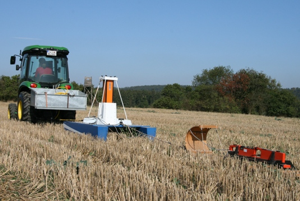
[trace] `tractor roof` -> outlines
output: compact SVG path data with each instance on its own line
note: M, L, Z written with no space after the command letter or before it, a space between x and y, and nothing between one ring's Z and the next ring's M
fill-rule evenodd
M40 45L33 45L25 47L22 53L23 56L25 53L32 52L43 52L49 50L56 50L65 54L66 55L68 55L69 51L67 48L63 47L54 46Z

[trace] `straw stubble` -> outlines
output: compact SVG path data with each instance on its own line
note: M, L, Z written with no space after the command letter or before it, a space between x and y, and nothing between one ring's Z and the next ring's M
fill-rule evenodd
M300 200L299 190L300 184L298 171L280 170L273 166L230 158L225 151L230 144L239 144L247 146L256 146L288 153L287 159L292 161L299 168L299 137L300 123L299 119L269 117L250 115L213 113L171 110L128 108L127 114L134 124L148 125L157 127L157 140L152 141L144 137L129 138L124 134L110 133L106 142L95 138L89 135L80 135L63 130L62 124L34 124L7 120L6 112L2 113L0 124L1 133L0 138L0 175L1 179L0 198L33 199L108 200L255 200ZM219 129L209 131L207 139L209 146L215 148L212 154L192 155L184 149L185 135L190 128L197 125L217 125ZM77 112L77 120L82 119L87 115L87 111ZM1 111L7 111L7 103L0 103ZM118 116L122 118L122 110L118 110Z

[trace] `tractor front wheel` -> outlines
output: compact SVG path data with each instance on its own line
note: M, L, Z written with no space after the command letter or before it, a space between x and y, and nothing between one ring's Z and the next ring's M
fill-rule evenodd
M31 122L31 117L30 110L31 112L30 105L30 93L25 91L22 91L19 95L19 97L17 105L17 114L18 120L27 121Z
M13 103L11 103L10 105L9 103L8 110L8 119L17 119L17 105Z

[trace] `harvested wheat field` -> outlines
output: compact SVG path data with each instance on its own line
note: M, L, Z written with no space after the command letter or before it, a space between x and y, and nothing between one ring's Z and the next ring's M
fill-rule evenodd
M127 108L127 114L134 124L148 125L157 127L157 139L152 141L144 137L127 137L123 134L110 133L106 142L87 135L81 135L69 132L64 130L62 124L30 124L25 122L11 121L7 119L7 109L8 103L0 102L1 112L0 120L0 200L169 200L300 200L300 180L298 170L284 170L261 163L245 161L229 157L226 151L230 144L238 144L248 146L257 146L268 149L281 151L287 153L287 160L291 160L296 168L300 168L299 155L300 149L300 119L281 118L236 114L226 114L172 110ZM183 149L185 142L185 135L190 128L197 125L217 125L219 129L209 131L207 139L209 146L215 148L212 154L200 154L195 156ZM83 119L89 111L79 111L76 116L77 120ZM120 113L118 117L122 117L122 109Z

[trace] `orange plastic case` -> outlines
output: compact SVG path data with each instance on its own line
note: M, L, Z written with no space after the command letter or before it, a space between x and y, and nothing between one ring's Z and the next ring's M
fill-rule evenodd
M237 156L241 158L245 158L252 161L264 162L268 164L276 165L281 168L286 169L294 169L294 167L291 161L287 161L285 160L286 156L286 154L278 151L274 151L261 148L257 147L253 147L253 148L243 146L234 144L229 146L229 149L228 153L232 156Z

